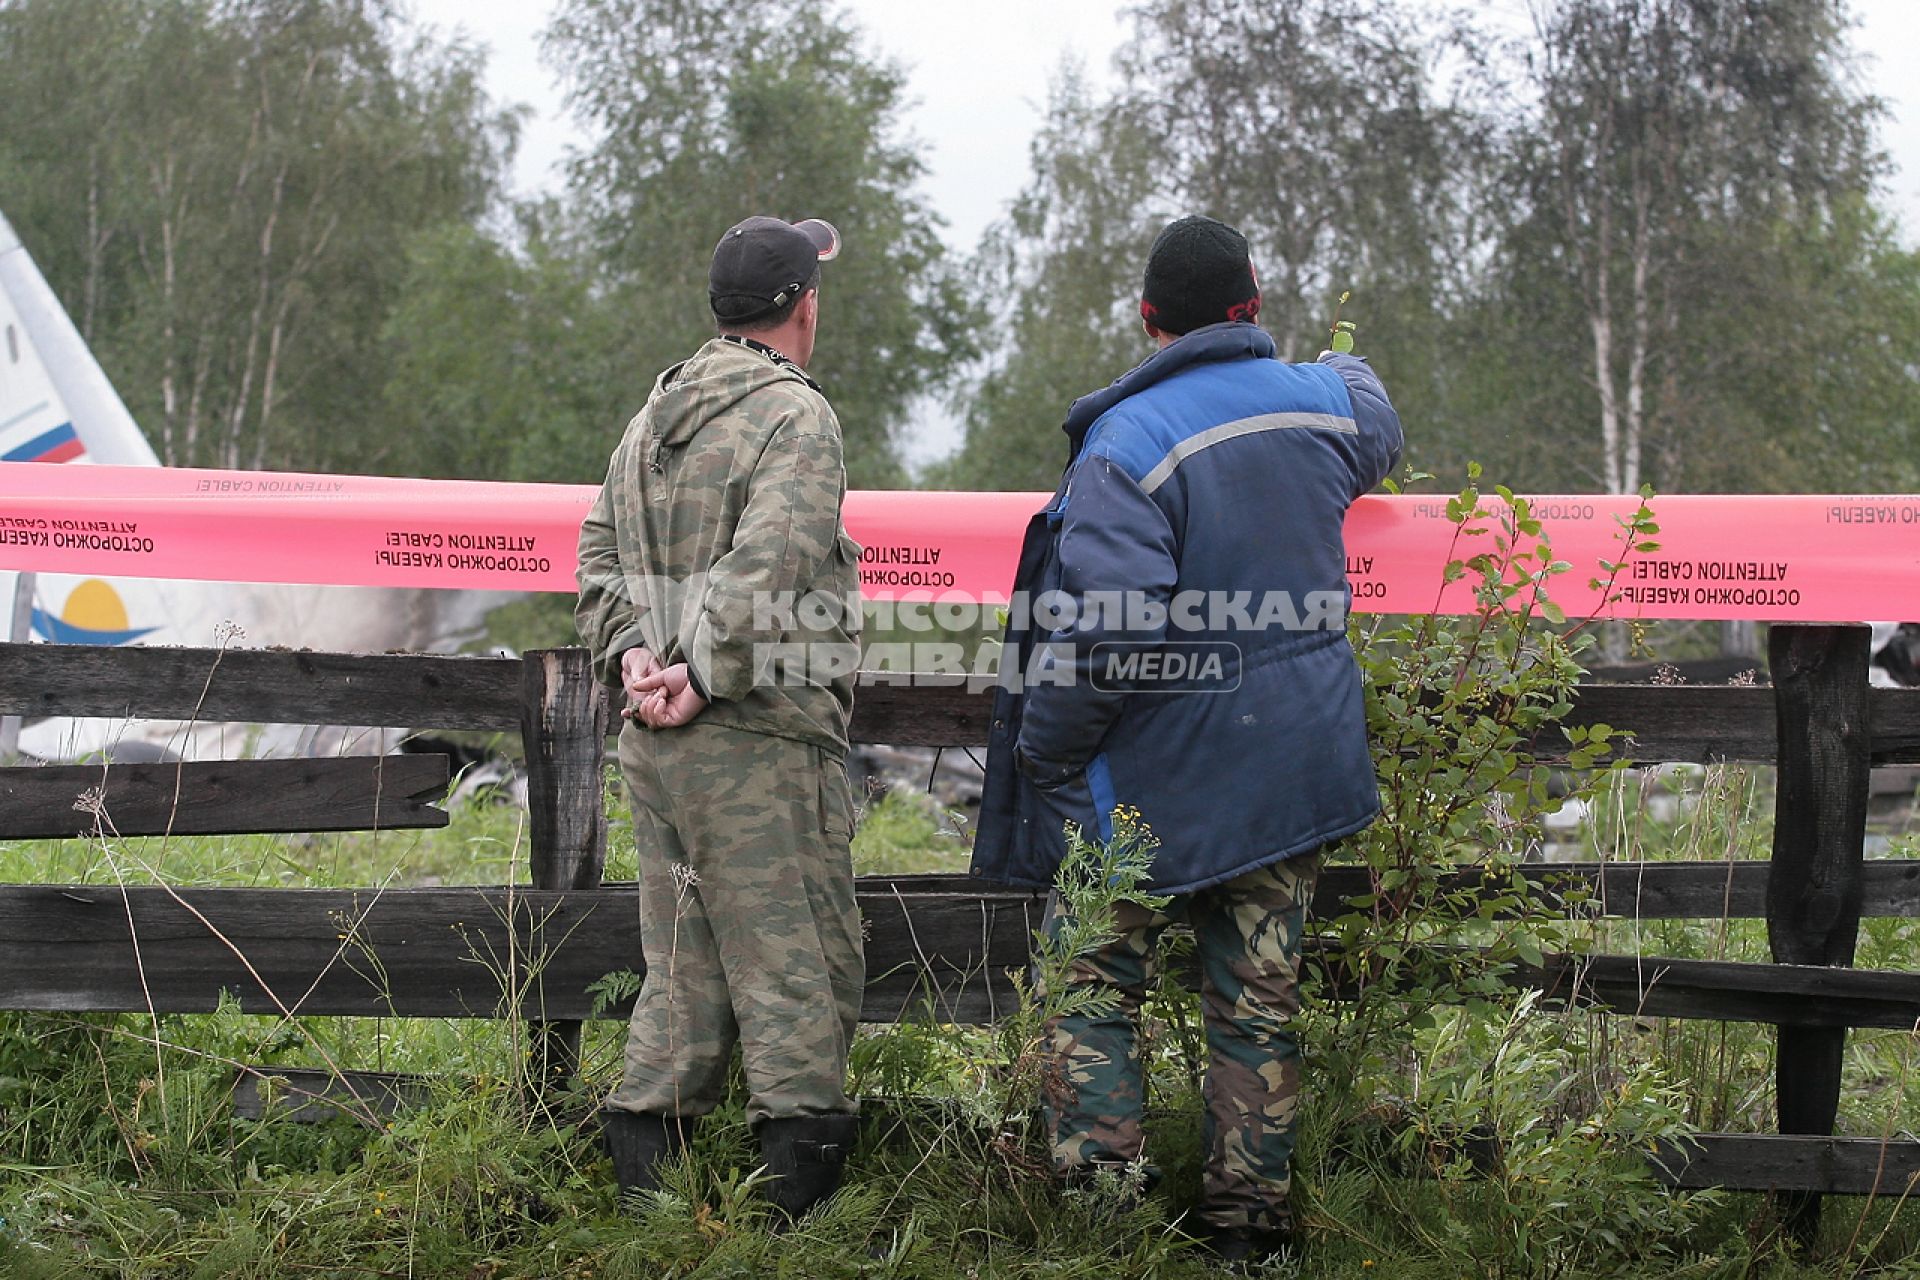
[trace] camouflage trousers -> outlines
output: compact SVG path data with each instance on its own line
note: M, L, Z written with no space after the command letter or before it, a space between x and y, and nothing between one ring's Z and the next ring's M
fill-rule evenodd
M630 724L620 735L619 761L633 799L645 976L630 1022L622 1079L606 1102L610 1108L683 1117L706 1114L720 1102L735 1043L741 1048L752 1120L852 1111L844 1080L864 988L864 962L849 851L854 810L844 764L815 745L696 721L682 728L654 731Z
M1176 898L1160 911L1123 903L1116 912L1117 939L1071 967L1066 982L1107 987L1119 998L1110 1014L1062 1016L1047 1025L1058 1078L1050 1082L1047 1114L1055 1166L1062 1174L1142 1158L1144 1079L1138 1044L1138 1012L1154 976L1155 942L1168 925L1185 919L1195 935L1207 1046L1202 1219L1217 1226L1283 1230L1292 1224L1288 1206L1300 1059L1290 1020L1300 1010L1297 962L1306 906L1311 898L1320 856L1315 852L1255 870L1218 886ZM1049 908L1048 928L1055 931L1063 918L1057 898Z

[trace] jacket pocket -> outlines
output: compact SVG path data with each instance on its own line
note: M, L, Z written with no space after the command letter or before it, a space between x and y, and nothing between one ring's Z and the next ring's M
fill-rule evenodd
M831 837L850 841L854 828L854 809L850 781L843 762L833 758L818 748L814 748L818 764L815 772L818 779L818 805L820 829Z
M836 555L843 564L855 566L859 564L863 551L862 546L843 530L836 535Z
M1093 840L1102 839L1100 824L1086 772L1081 772L1056 787L1042 788L1022 774L1020 783L1032 821L1037 852L1050 859L1056 869L1067 848L1066 828L1070 825L1079 831L1083 838Z
M844 601L854 601L861 592L860 566L863 548L842 530L837 535L834 550L834 564L831 574L831 587ZM843 628L850 637L859 635L863 627L863 611L857 604L843 609Z

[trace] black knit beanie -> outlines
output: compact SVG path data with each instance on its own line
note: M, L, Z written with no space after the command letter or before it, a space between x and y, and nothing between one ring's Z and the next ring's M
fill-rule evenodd
M1209 217L1194 215L1172 222L1157 235L1147 263L1140 309L1142 318L1160 331L1179 336L1205 326L1228 321L1254 322L1260 309L1260 291L1245 239L1237 230Z

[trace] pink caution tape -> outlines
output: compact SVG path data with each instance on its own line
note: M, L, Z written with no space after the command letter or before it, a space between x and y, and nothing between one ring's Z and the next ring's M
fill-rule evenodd
M258 582L572 592L578 527L597 490L587 486L102 466L79 468L0 462L0 569L114 576ZM1571 617L1803 620L1920 619L1920 496L1669 496L1654 499L1658 551L1628 552L1620 523L1638 506L1633 497L1553 496L1532 499L1555 558L1572 566L1547 585L1552 600ZM862 546L862 590L872 599L1006 599L1027 519L1049 499L1046 494L858 491L847 496L847 530ZM1356 502L1347 523L1348 571L1356 608L1371 612L1470 612L1473 577L1443 586L1445 564L1491 549L1494 534L1464 535L1447 519L1445 498L1375 496ZM1602 560L1623 562L1616 575L1599 568Z

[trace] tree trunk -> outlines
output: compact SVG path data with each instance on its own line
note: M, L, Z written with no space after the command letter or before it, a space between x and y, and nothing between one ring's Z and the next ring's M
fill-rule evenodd
M99 200L100 174L97 149L90 149L88 164L89 174L87 198L88 247L80 329L83 339L89 343L93 342L105 248L112 234L101 230Z
M193 442L189 433L183 440L178 432L180 413L180 392L177 369L177 256L179 228L173 194L175 161L168 156L164 163L151 170L155 191L162 209L160 225L161 257L162 357L161 390L162 401L161 456L167 466L191 465Z
M1651 256L1650 207L1652 197L1643 168L1636 163L1635 206L1631 278L1631 332L1627 374L1627 407L1622 429L1621 485L1615 493L1637 493L1641 487L1642 447L1645 418L1645 377L1650 337L1649 273Z
M1603 461L1602 473L1606 492L1613 494L1625 492L1622 470L1621 427L1617 393L1613 372L1614 338L1607 279L1603 264L1598 272L1597 303L1590 316L1594 353L1594 371L1598 395Z
M265 465L268 435L275 399L275 387L280 360L285 324L282 318L276 321L271 330L263 378L260 411L250 463L250 469L263 469Z
M272 261L277 224L283 207L288 166L284 161L274 179L268 211L258 239L258 272L255 298L249 320L240 380L227 414L223 453L227 468L239 469L241 465L241 445L260 362L260 351L273 285Z

